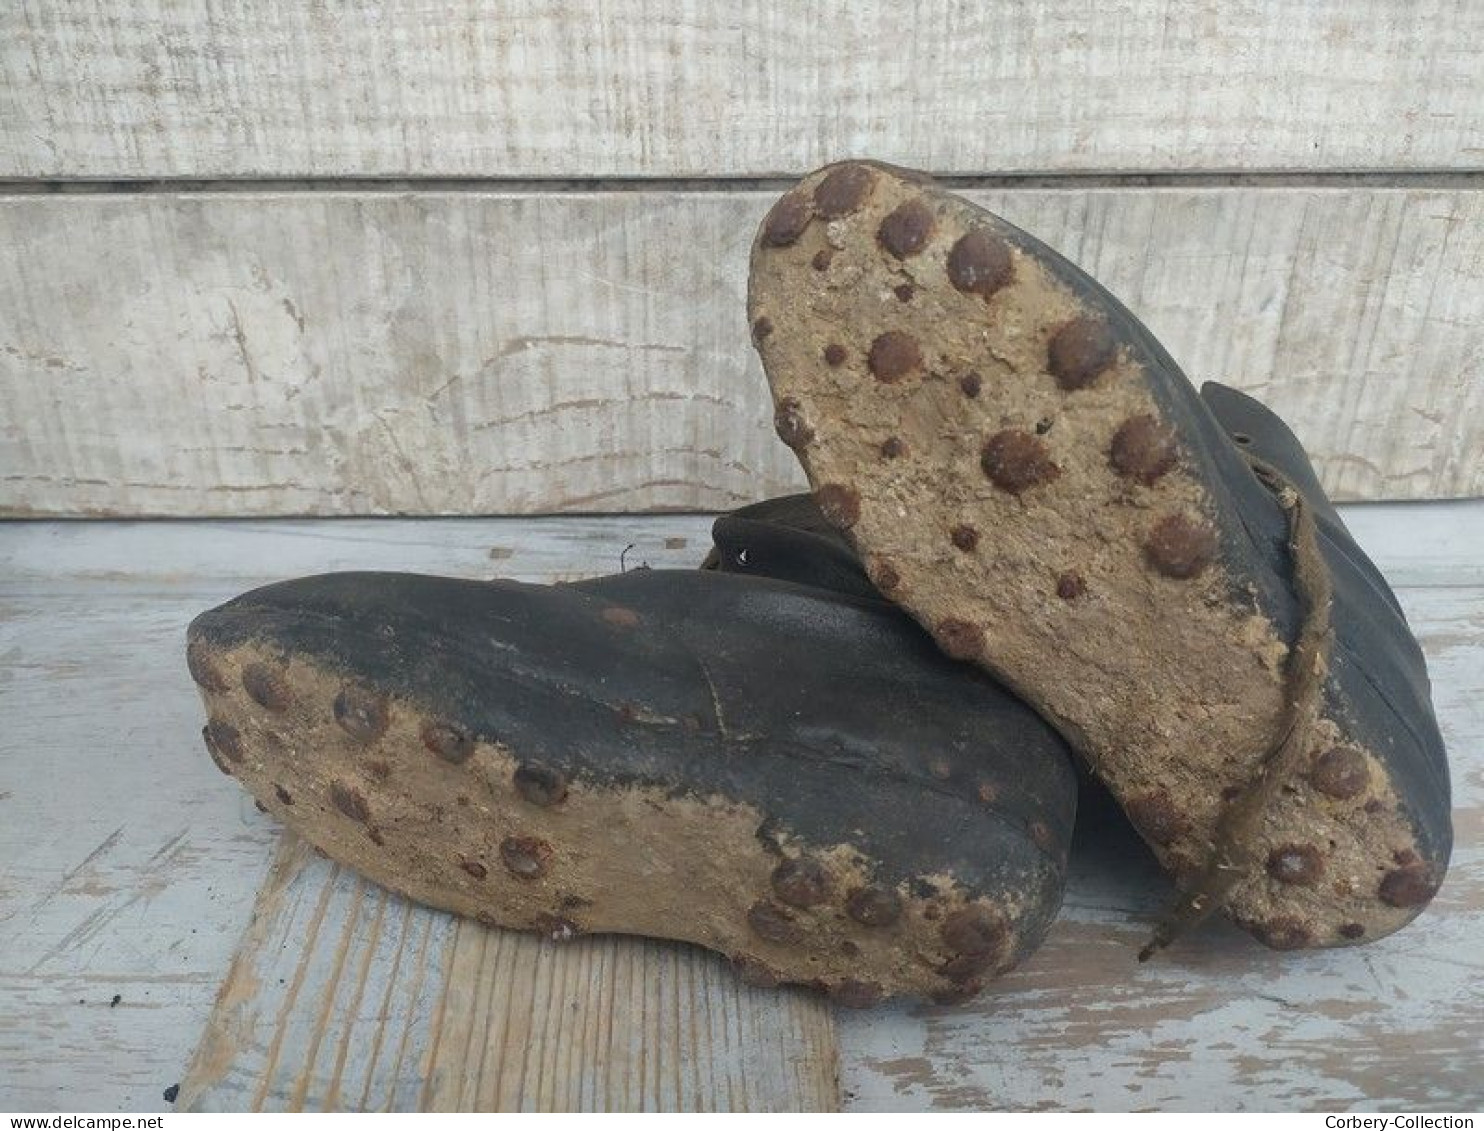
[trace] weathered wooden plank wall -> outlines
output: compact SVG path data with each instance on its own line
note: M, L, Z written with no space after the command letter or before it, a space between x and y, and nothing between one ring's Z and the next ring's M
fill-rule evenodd
M802 484L795 460L772 435L767 389L747 337L743 304L747 246L770 192L653 190L625 192L319 192L15 195L0 204L0 513L204 515L476 513L724 508ZM969 195L1038 233L1100 276L1150 323L1195 378L1225 378L1264 397L1294 422L1336 496L1391 499L1473 495L1484 485L1484 228L1484 192L1460 189L1192 187L1160 188L975 189Z
M1484 8L1451 0L1352 0L1036 5L918 0L905 6L829 0L802 14L783 0L607 0L596 9L567 0L393 6L153 0L107 10L80 0L21 0L0 10L0 175L15 191L0 202L0 515L217 515L543 512L725 507L801 483L792 459L771 437L765 393L741 323L746 240L780 177L847 154L866 154L986 181L977 196L1093 268L1150 321L1196 377L1221 377L1258 392L1298 423L1335 495L1366 500L1471 495L1484 490L1484 330L1474 312L1484 303ZM98 195L59 194L79 181L110 181Z
M14 0L0 8L0 177L158 177L408 175L706 177L801 171L852 150L943 172L1484 168L1484 69L1477 64L1484 9L1466 0L1311 0L1227 0L1045 3L916 0L905 4L831 0L802 7L787 0L603 0L491 0L478 4L304 4L289 0L142 0L121 6L77 0Z

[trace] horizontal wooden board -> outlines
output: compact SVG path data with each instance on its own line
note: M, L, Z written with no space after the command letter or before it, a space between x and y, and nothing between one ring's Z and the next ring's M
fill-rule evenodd
M1454 0L1317 0L1299 5L1276 0L1134 0L1120 4L824 0L805 9L784 0L608 0L597 7L569 0L371 6L164 0L102 6L83 0L18 0L0 7L0 177L407 176L719 176L798 172L844 155L869 155L944 172L1480 168L1484 163L1483 8Z
M793 456L773 437L768 393L746 332L744 300L747 246L770 193L656 191L631 193L233 193L0 197L0 512L16 515L205 515L517 513L719 509L802 485ZM971 194L1084 263L1141 314L1195 378L1225 378L1264 397L1294 423L1338 498L1473 496L1484 484L1484 190L1194 188L999 190Z

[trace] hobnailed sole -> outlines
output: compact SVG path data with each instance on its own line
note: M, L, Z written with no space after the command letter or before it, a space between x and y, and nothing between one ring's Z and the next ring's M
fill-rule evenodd
M946 1002L968 998L1034 948L1053 910L1009 891L998 899L965 891L948 875L924 875L884 887L875 863L850 844L808 844L780 829L756 801L670 784L596 780L548 751L537 761L406 694L345 671L324 658L230 632L221 638L193 629L187 657L210 719L202 734L215 764L253 794L261 806L337 861L408 897L491 925L537 931L558 942L589 933L629 933L691 942L728 955L741 979L757 986L797 983L824 990L840 1005L863 1008L887 997L909 994ZM607 618L620 634L634 622L614 614ZM615 748L625 743L615 719Z
M948 654L980 663L1033 705L1088 757L1167 869L1188 882L1203 866L1222 805L1242 789L1273 742L1284 695L1285 636L1262 609L1255 583L1233 565L1245 533L1213 472L1155 390L1162 363L1142 328L1070 266L1016 228L900 169L853 161L817 171L781 199L763 222L753 248L748 313L775 399L777 432L803 462L820 509L854 542L876 587L918 618ZM1277 948L1344 945L1390 933L1414 917L1435 891L1440 876L1419 848L1414 826L1384 761L1349 733L1327 704L1301 774L1287 783L1264 817L1254 872L1232 892L1227 912L1262 941Z

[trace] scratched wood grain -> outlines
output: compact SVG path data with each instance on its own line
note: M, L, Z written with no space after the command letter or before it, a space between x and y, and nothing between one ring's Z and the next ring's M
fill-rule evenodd
M626 192L222 193L0 197L0 513L78 515L468 514L723 508L801 485L797 461L773 436L767 388L747 337L743 301L748 241L771 193L644 191ZM1062 188L970 193L1082 262L1131 304L1196 378L1225 378L1264 397L1293 422L1337 498L1448 498L1484 490L1484 191L1463 190L1193 188L1156 190Z
M179 659L184 625L195 612L258 583L329 568L392 568L537 580L612 571L629 544L628 562L692 566L704 548L708 521L699 515L607 518L183 522L0 523L0 917L6 937L0 968L0 1110L163 1110L162 1090L184 1078L270 863L278 831L198 750L199 705ZM1396 586L1428 650L1440 716L1454 757L1458 856L1437 906L1409 931L1359 950L1324 956L1274 956L1220 930L1151 967L1135 968L1129 950L1160 903L1159 881L1132 843L1083 828L1067 917L1044 950L994 998L959 1012L902 1009L840 1015L846 1105L854 1108L1065 1105L1160 1106L1296 1104L1379 1107L1388 1095L1455 1110L1479 1104L1473 1053L1483 1041L1477 966L1484 831L1484 502L1347 506L1345 518ZM382 1008L369 983L358 1009L338 1021L358 1025ZM372 1092L382 1097L392 1089L384 1040ZM377 918L365 893L352 944ZM320 1057L333 1068L339 1045L322 1037ZM381 915L383 937L400 921Z
M709 176L799 171L850 150L947 171L1481 168L1484 157L1484 78L1477 55L1484 17L1477 4L1435 0L1400 5L1384 0L1226 0L1040 4L828 1L801 9L782 0L610 0L597 8L569 0L492 0L483 4L337 5L160 0L101 6L81 0L16 0L0 8L0 177L194 177L284 175Z
M318 856L293 834L285 834L275 865L259 894L252 922L180 1090L179 1109L194 1111L833 1110L838 1104L837 1066L828 1006L814 995L740 985L723 959L697 949L641 939L592 938L557 946L531 934L494 930L410 903Z
M26 579L8 565L16 548L33 540L34 526L0 524L0 867L0 1110L37 1112L161 1110L163 1090L178 1082L242 929L275 836L271 825L197 757L200 706L178 676L181 633L188 618L219 594L208 581L139 584L67 580L66 572L86 565L86 547L71 562L55 558Z

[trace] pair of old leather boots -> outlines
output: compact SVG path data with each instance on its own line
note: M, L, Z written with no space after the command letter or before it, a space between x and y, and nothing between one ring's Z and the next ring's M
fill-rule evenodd
M273 813L336 859L413 898L491 923L549 933L625 932L686 940L726 953L746 980L811 984L854 1007L904 993L951 1001L970 996L1037 947L1060 905L1076 799L1075 755L1101 777L1175 881L1179 893L1150 950L1219 909L1274 948L1337 946L1379 937L1413 918L1441 883L1451 843L1446 760L1429 702L1424 660L1388 587L1334 512L1295 436L1258 402L1217 384L1196 392L1145 329L1096 283L1031 237L900 169L856 161L813 173L772 208L753 246L752 329L775 393L778 434L804 462L814 493L757 504L718 519L704 570L647 570L554 587L371 573L334 574L269 585L200 616L189 629L188 664L210 712L205 734L213 758Z

